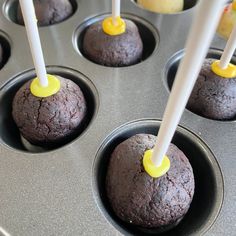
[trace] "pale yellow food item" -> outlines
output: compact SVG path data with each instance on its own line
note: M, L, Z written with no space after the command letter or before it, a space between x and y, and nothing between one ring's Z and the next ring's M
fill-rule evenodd
M151 11L159 13L174 13L182 11L184 6L184 0L137 0L137 3L143 7L144 8Z
M226 39L228 39L234 26L236 23L236 1L234 1L233 5L232 3L225 7L224 11L222 15L217 29L217 33L221 36Z

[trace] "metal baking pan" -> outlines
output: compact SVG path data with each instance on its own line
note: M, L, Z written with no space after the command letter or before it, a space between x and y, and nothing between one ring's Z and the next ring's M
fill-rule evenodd
M70 78L80 85L89 103L89 122L80 134L57 149L45 150L29 147L23 142L17 129L12 121L11 112L11 102L15 91L23 82L34 76L33 65L24 27L15 23L16 0L1 1L0 24L0 39L6 53L5 64L0 71L0 235L104 235L155 234L155 232L143 231L126 225L118 220L111 211L103 195L104 189L103 181L109 154L114 146L129 136L138 132L157 134L169 94L171 81L183 52L186 39L191 23L196 1L189 0L185 11L177 14L157 14L142 9L134 1L128 0L122 1L122 11L123 17L134 20L138 26L145 45L143 60L136 65L119 68L106 67L93 63L83 56L81 44L87 26L109 14L111 9L111 1L73 0L74 14L63 22L39 29L48 71ZM196 182L196 193L189 212L181 224L163 235L235 235L236 207L235 203L236 189L236 179L235 175L236 161L234 157L236 153L235 120L227 121L217 121L204 118L185 109L173 141L188 155L193 166ZM226 42L216 35L210 48L218 55Z

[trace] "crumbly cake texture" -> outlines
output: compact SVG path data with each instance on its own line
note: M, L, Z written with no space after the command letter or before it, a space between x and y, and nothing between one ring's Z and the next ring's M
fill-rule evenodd
M177 225L184 216L188 210L194 194L194 178L192 168L187 158L182 151L177 148L174 144L170 144L167 154L170 160L171 164L169 171L163 176L159 178L152 178L144 170L142 163L143 156L145 151L154 147L156 139L156 136L145 134L137 134L119 144L114 150L111 156L106 177L106 192L111 206L116 215L122 220L128 223L147 228L161 228L165 227L170 228L171 225Z
M219 120L224 120L233 119L236 115L236 78L229 78L229 79L221 77L215 74L211 69L211 63L216 60L209 58L205 60L199 75L192 92L187 105L187 108L196 113L207 118Z
M31 81L26 82L17 92L13 100L13 105L12 112L13 118L20 131L24 138L28 140L32 144L44 146L48 146L60 143L72 135L76 134L81 128L86 116L87 106L83 93L77 84L70 80L57 76L60 79L61 85L59 92L49 97L43 98L35 97L30 91L30 85Z
M131 65L137 63L141 61L143 49L143 44L137 27L134 22L129 20L125 20L126 26L126 30L124 34L113 36L109 35L104 32L102 26L102 21L97 22L88 27L85 33L83 41L83 52L87 58L96 63L107 66L118 67Z
M37 22L39 26L45 26L50 25L61 22L69 17L73 14L73 8L69 0L34 0L35 11L38 22ZM17 22L22 25L24 25L23 17L21 12L20 5L18 5L17 14Z

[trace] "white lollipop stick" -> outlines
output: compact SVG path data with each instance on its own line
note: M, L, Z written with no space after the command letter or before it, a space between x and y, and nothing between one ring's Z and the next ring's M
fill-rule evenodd
M219 66L220 68L225 69L227 68L233 55L234 51L236 47L236 25L235 25L232 32L231 33L226 45L226 46L222 55L220 59Z
M36 19L34 6L32 0L19 0L22 12L26 30L28 39L30 46L32 56L37 76L42 87L46 87L48 86L48 82L45 65L39 34L37 26L37 19Z
M117 25L117 17L120 17L120 0L112 0L112 19L113 25Z
M180 64L170 96L165 110L164 115L152 156L152 161L155 166L160 166L166 153L187 102L202 65L214 34L220 17L225 0L200 0L196 14L186 45L186 50L185 55Z

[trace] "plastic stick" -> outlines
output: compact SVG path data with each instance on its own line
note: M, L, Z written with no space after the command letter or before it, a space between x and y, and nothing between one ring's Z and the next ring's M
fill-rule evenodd
M155 146L153 152L152 161L155 166L160 166L166 153L170 143L178 124L191 92L200 70L214 34L225 2L225 0L200 0L198 6L186 45L185 55L180 64L172 89L164 114L162 123L160 128Z
M226 69L234 53L234 51L236 47L236 25L235 25L231 33L226 45L223 53L220 59L219 66L220 68L225 69Z
M112 19L113 25L117 25L117 17L120 17L120 0L112 0Z
M38 78L41 86L44 87L48 86L48 82L45 65L42 49L38 30L37 23L34 6L32 0L19 0L22 12L26 30L32 56L34 65L36 72Z

